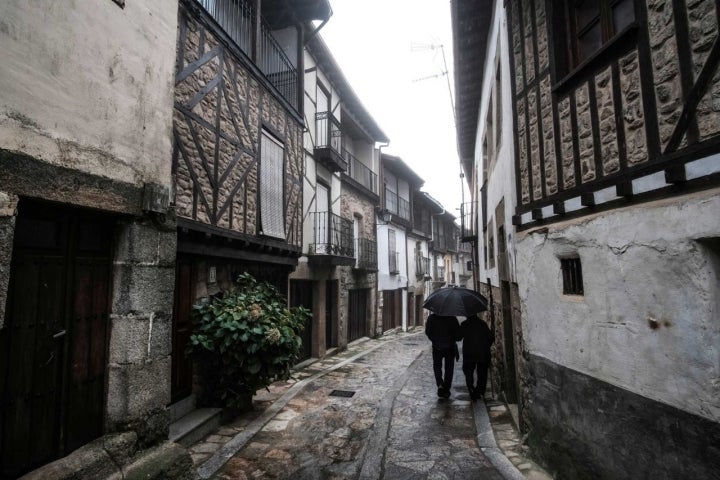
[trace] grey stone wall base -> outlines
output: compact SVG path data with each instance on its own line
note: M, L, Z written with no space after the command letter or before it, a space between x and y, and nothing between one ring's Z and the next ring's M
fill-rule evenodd
M114 479L173 480L184 480L192 478L192 463L189 453L180 445L167 441L150 449L137 451L138 439L134 432L123 432L123 433L107 435L85 445L67 456L24 475L21 480L81 480Z

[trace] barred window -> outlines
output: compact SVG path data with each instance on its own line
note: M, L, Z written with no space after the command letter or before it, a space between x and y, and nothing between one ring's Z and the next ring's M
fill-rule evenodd
M262 234L273 237L285 239L283 194L284 162L284 145L279 141L263 130L261 142L260 177L260 218Z
M563 279L563 294L568 295L584 295L581 263L580 258L563 258L561 261L561 268Z

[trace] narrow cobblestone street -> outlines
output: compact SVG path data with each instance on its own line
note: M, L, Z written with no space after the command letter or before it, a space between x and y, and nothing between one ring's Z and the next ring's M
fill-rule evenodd
M297 371L290 381L277 383L256 397L256 408L227 425L191 448L200 478L239 479L272 478L317 479L485 479L524 478L503 456L512 473L502 475L478 445L476 424L459 363L456 365L452 396L449 400L438 399L433 377L430 344L422 332L392 335L353 345L346 351ZM526 478L548 478L540 476Z

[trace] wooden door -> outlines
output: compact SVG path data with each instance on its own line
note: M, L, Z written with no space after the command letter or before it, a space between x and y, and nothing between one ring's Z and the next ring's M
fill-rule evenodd
M351 342L367 335L368 305L369 293L369 289L354 289L348 291L348 342Z
M5 326L0 332L0 469L2 478L13 478L62 456L102 434L103 423L113 223L111 219L90 212L21 200L15 230Z
M172 322L171 390L171 401L174 403L192 394L192 361L186 354L186 350L192 330L192 323L191 314L195 296L193 285L194 281L194 272L192 261L188 259L178 259L176 269L176 276Z
M312 312L313 304L313 282L309 280L290 280L290 307L296 307L301 306L307 308ZM302 352L299 360L304 360L312 357L312 329L313 315L306 325L300 336L302 341Z

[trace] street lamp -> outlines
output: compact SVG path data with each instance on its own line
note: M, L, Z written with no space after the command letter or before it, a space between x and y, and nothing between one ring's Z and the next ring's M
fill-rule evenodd
M387 209L382 209L378 208L377 210L376 208L376 214L377 220L382 223L376 223L379 225L388 224L391 220L393 215L391 211Z

